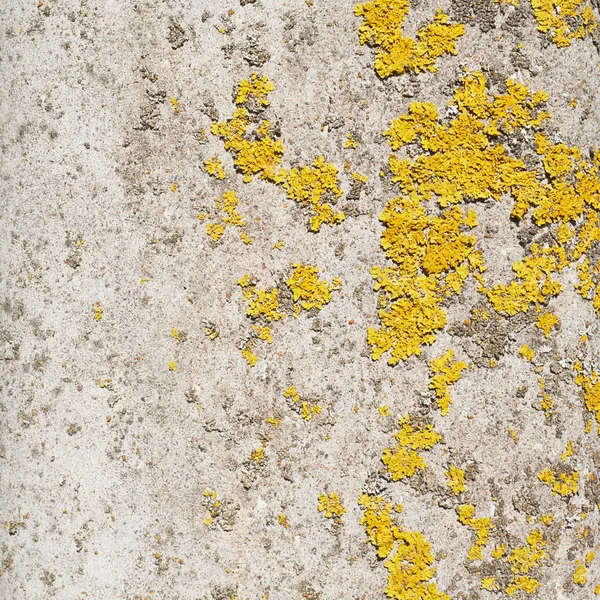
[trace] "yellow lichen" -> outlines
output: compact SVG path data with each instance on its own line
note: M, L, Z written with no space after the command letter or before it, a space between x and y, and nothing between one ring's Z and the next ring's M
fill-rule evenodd
M301 398L295 386L289 386L283 393L283 397L290 399L292 403L291 405L306 421L310 421L314 415L320 414L322 410L321 406L314 402Z
M168 363L168 367L170 371L174 372L178 369L177 368L176 362L172 361L171 361L169 362Z
M542 482L551 487L553 494L567 497L578 493L578 485L579 475L578 471L557 473L548 468L546 468L539 473L537 477Z
M573 577L573 582L578 585L582 586L586 584L588 579L588 571L584 564L579 564L576 568Z
M468 560L483 560L483 550L488 542L491 531L493 527L492 521L490 517L485 517L475 518L475 507L472 505L461 505L457 507L458 519L460 523L469 527L475 531L476 537L475 542L469 550L467 556Z
M326 518L331 518L335 517L340 518L347 510L344 506L338 494L332 491L329 495L321 494L318 497L318 505L317 507L320 512L324 512Z
M481 588L485 590L492 591L499 591L500 589L495 577L490 577L488 578L482 578L481 583Z
M584 396L584 400L587 410L594 414L597 422L600 424L600 373L594 370L590 375L585 376L581 373L578 374L575 379L576 384L582 388Z
M347 149L354 149L358 148L358 143L354 138L352 132L348 132L346 135L346 139L344 143L344 148Z
M567 459L567 458L573 455L573 443L570 439L567 443L566 447L561 456L561 459L564 463Z
M269 344L273 343L271 329L267 326L263 326L263 327L254 324L253 329L257 335L260 340L266 340Z
M407 71L418 73L422 71L437 71L436 60L444 54L457 54L456 42L464 33L464 26L460 24L450 24L448 16L438 8L433 21L416 31L416 40L403 35L403 25L409 10L409 0L373 0L356 6L354 10L355 15L364 19L358 30L359 43L377 47L374 68L379 77L384 78L394 75L399 75Z
M99 301L93 309L93 319L97 321L102 320L103 316L103 308L101 307Z
M446 484L450 488L453 493L457 495L462 492L466 490L465 479L465 474L464 470L451 464L448 469L445 473L447 480Z
M222 165L221 160L217 157L212 157L205 161L204 164L205 171L210 175L218 179L222 180L226 178L226 173Z
M523 344L519 350L519 354L524 358L530 362L532 361L535 356L535 350L531 348L527 345Z
M311 231L316 232L320 230L321 225L326 224L331 226L342 222L346 217L340 212L335 212L330 203L323 199L327 197L339 198L343 193L339 186L339 181L337 176L338 170L334 165L326 162L323 156L319 156L313 161L313 166L295 167L287 171L281 171L281 177L285 177L283 184L289 198L305 206L310 207L315 214L310 220L309 226Z
M393 448L386 448L383 453L381 459L387 468L394 481L410 477L419 469L426 469L426 463L417 450L428 450L441 441L441 435L436 432L431 424L423 425L411 423L410 414L399 419L400 430L395 435L397 446Z
M341 282L337 279L331 284L318 278L318 270L315 266L299 264L293 264L293 275L285 282L293 294L293 300L295 304L294 309L295 314L298 315L302 309L307 311L313 309L321 310L325 304L329 303L332 297L332 292L340 287Z
M206 223L206 231L209 236L216 242L220 240L223 235L225 231L225 225L222 223Z
M310 421L314 415L321 413L322 409L320 405L312 403L305 401L303 401L301 405L301 417L307 421Z
M391 412L390 414L389 406L388 405L384 405L379 407L378 408L378 412L383 416L390 416Z
M267 107L269 104L267 97L275 88L274 84L265 76L262 76L254 72L250 75L250 80L242 80L238 85L235 101L238 105L247 103L251 96L254 96L259 102L262 107Z
M523 575L517 575L507 587L505 591L508 596L513 596L516 592L522 591L528 594L534 594L542 584L536 579Z
M550 40L559 47L568 47L574 39L582 39L596 29L597 25L593 14L589 5L584 4L584 0L531 0L534 15L538 24L538 30L549 35Z
M257 449L251 451L250 460L254 461L255 462L259 462L265 459L264 453L264 449L262 446Z
M536 325L542 331L547 339L553 328L559 326L559 319L555 314L551 313L543 313L538 317Z
M389 573L385 593L388 597L398 600L450 600L450 596L439 591L436 584L430 580L435 576L436 570L432 567L434 560L430 545L421 533L406 531L393 523L391 515L393 507L381 497L362 494L357 502L365 511L359 522L365 527L369 542L374 545L380 558L387 558L383 565ZM399 513L403 508L396 505L395 510Z
M258 357L253 351L254 346L252 342L248 342L244 347L241 352L242 356L248 363L252 367L254 367L258 361Z
M262 179L275 182L279 181L276 171L281 162L284 149L282 140L274 139L270 136L271 128L269 121L263 119L259 125L252 133L250 130L253 123L249 113L244 107L237 108L230 119L225 122L219 122L211 124L211 132L223 140L225 149L232 152L234 156L234 163L241 173L246 183L251 182L254 175L259 175Z
M435 390L437 403L442 415L447 415L451 402L452 402L449 391L449 386L457 382L461 375L463 370L467 368L467 364L462 361L454 361L454 351L450 348L446 353L439 357L430 361L429 365L429 369L432 375L433 375L429 384L429 388Z
M507 558L509 564L512 572L516 574L528 574L533 567L540 566L543 560L548 556L545 550L546 544L540 531L536 530L532 530L527 538L527 545L515 548Z

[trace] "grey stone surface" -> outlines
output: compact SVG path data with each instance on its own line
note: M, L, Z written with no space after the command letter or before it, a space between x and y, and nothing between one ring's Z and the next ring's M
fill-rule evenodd
M600 581L597 557L585 587L573 586L575 563L598 544L600 491L589 475L599 473L600 447L595 432L587 436L581 391L573 382L572 364L582 353L579 338L587 332L586 366L598 368L600 355L598 316L569 284L551 306L561 320L561 333L545 340L529 319L507 320L479 332L462 324L479 298L473 286L447 306L448 325L422 354L394 367L370 359L366 329L377 325L377 299L369 269L385 263L378 215L395 192L378 174L390 152L380 132L414 100L431 101L443 111L463 69L484 68L502 81L511 75L534 90L546 89L557 137L586 151L599 145L600 59L590 38L560 50L539 35L531 11L487 3L458 43L458 54L438 60L439 72L379 80L373 70L373 50L358 44L354 3L326 1L52 0L40 2L12 0L0 6L0 342L4 353L0 386L0 540L0 598L8 600L75 599L366 599L383 598L387 572L364 535L357 498L367 488L405 505L398 522L425 535L436 557L436 584L453 598L486 600L498 595L481 590L481 577L466 558L474 533L459 523L443 475L450 460L466 468L471 477L461 502L475 504L478 516L492 516L505 537L522 545L533 526L526 518L552 511L557 523L545 530L550 558L539 572L543 587L537 597L588 600ZM344 223L315 234L307 230L307 211L286 198L281 188L259 180L244 184L222 142L208 132L212 120L231 117L235 85L257 69L275 83L269 111L280 127L286 166L310 164L320 154L340 169ZM250 272L263 288L275 285L299 262L317 265L328 282L338 275L344 286L320 312L273 324L273 345L261 344L255 368L244 361L239 349L252 329L237 279ZM422 411L443 435L443 442L426 453L427 471L406 483L382 479L381 451L392 445L397 416ZM478 207L482 249L493 280L507 280L524 251L518 240L523 226L510 221L511 202L487 202ZM253 245L245 245L231 229L214 245L197 216L228 188L236 191ZM472 366L451 390L454 402L447 418L433 408L426 364L449 347ZM535 479L540 469L557 464L568 440L573 440L582 483L579 494L564 501ZM539 374L517 354L523 342L533 347L558 411L551 422L536 407ZM323 406L322 412L306 422L281 395L291 385ZM317 510L318 494L337 491L347 509L339 527ZM437 4L422 0L407 17L407 34L431 18ZM201 165L211 156L220 157L228 175L222 182L208 176ZM370 177L363 189L354 189L343 164ZM206 489L216 490L221 505L210 526ZM442 7L458 18L472 9L443 1ZM348 130L361 142L357 150L343 149ZM264 462L248 460L264 441ZM172 327L186 333L183 342L171 337ZM205 334L207 325L218 329L216 340ZM271 416L282 420L278 428L264 421ZM381 405L389 405L392 417L381 416ZM576 282L573 267L561 279ZM518 431L518 445L506 432Z

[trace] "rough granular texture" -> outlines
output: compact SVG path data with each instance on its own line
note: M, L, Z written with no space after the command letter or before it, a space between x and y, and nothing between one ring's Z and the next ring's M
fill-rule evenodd
M600 595L600 67L597 1L584 0L277 0L99 2L95 0L13 0L0 6L0 347L0 598L14 600L92 598L118 600L463 600L524 599L589 600Z

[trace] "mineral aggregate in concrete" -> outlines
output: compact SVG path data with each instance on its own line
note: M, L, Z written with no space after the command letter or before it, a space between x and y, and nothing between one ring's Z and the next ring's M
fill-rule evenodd
M576 566L599 544L600 450L596 428L584 433L589 418L572 367L579 358L589 370L600 366L598 314L572 289L578 278L574 265L561 274L565 290L549 304L561 328L546 340L531 313L507 319L496 316L470 279L461 295L446 302L448 323L430 347L394 367L372 359L365 333L379 324L371 266L388 264L380 244L379 214L398 189L379 175L391 153L382 132L415 101L432 102L443 116L464 71L484 70L495 93L509 76L535 90L547 91L552 135L586 154L598 146L600 58L590 37L559 49L538 32L529 5L440 3L453 19L466 24L455 54L437 60L438 71L379 79L373 69L374 49L359 45L354 3L325 0L187 1L16 0L0 6L0 200L0 339L3 354L0 408L0 597L12 600L63 599L384 599L387 572L360 523L359 497L365 490L405 506L397 521L405 530L422 532L431 545L438 588L455 599L484 600L506 595L481 589L481 577L496 573L487 547L485 565L466 559L476 535L456 518L457 504L475 504L477 517L492 517L496 532L513 547L522 546L532 528L543 530L549 556L536 572L543 585L536 597L589 600L600 581L597 557L585 586L573 583ZM236 85L254 71L266 75L275 85L266 114L281 133L286 168L311 164L319 154L339 169L343 223L309 232L309 211L286 197L283 188L257 178L246 184L209 125L233 115ZM343 284L324 308L271 324L273 343L255 341L256 365L252 368L240 353L253 329L237 279L251 273L261 290L283 283L296 262L318 266L325 281L339 276ZM492 281L509 281L512 264L526 255L521 240L532 223L511 221L512 200L477 202L477 237ZM423 453L428 468L405 481L392 481L380 462L383 449L393 446L398 417L409 413L433 423L443 441ZM429 387L429 361L450 348L470 366L452 388L449 415L441 416ZM233 226L214 244L197 213L217 219L214 199L234 189L253 245L245 245ZM580 479L579 493L565 499L536 478L541 469L557 466L570 439ZM430 20L439 4L423 0L413 3L405 23L406 36ZM317 510L319 494L337 492L347 510L338 523ZM307 421L282 393L291 386L323 410ZM445 472L451 463L465 469L467 490L458 498L448 491ZM539 410L539 375L556 403L552 419ZM207 175L202 163L216 155L228 175L221 181ZM476 306L492 311L490 323L465 323ZM353 192L345 162L370 179ZM518 354L523 343L537 351L532 365ZM356 149L343 148L349 131L359 143ZM553 513L555 523L540 526L540 515ZM261 446L265 459L249 458ZM206 490L217 492L217 509Z

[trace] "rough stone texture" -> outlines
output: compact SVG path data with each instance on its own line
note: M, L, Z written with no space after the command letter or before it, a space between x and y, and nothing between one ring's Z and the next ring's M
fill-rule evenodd
M497 529L520 545L533 526L526 518L552 511L557 521L545 530L550 558L540 572L540 598L589 599L600 582L597 557L587 586L572 585L575 562L598 544L600 489L588 476L600 468L600 449L595 431L587 436L581 391L573 382L572 363L579 356L599 368L600 331L594 309L568 286L551 306L561 320L561 332L545 340L528 315L477 329L463 323L480 298L473 285L447 306L448 325L422 354L394 367L371 360L365 330L377 324L377 300L368 269L384 262L378 215L395 192L378 174L390 153L380 132L414 100L432 101L443 111L463 69L483 68L498 86L509 76L550 94L548 105L560 138L587 151L598 144L600 59L589 38L559 50L538 34L527 1L517 8L489 3L441 2L451 16L467 24L456 55L439 59L439 72L379 80L373 70L373 50L358 44L353 2L286 0L269 1L112 0L12 0L0 6L0 202L0 338L3 354L0 399L0 595L8 600L69 599L372 599L384 597L386 570L366 540L357 499L364 489L404 503L401 525L424 533L436 557L437 586L456 599L499 597L480 589L481 576L491 569L465 560L474 533L456 520L456 499L447 494L444 472L449 461L471 468L462 502L475 504L478 516L494 516ZM259 69L275 83L269 110L285 144L285 166L309 164L319 153L341 169L343 224L308 233L307 212L269 182L243 183L221 141L207 132L212 120L231 116L235 84ZM239 352L251 329L237 279L251 272L263 287L276 285L296 261L317 265L328 280L339 275L344 285L318 315L304 314L273 326L273 344L259 346L260 361L251 369ZM397 415L424 413L445 437L426 456L428 470L406 484L382 478L381 452L393 443ZM510 221L510 202L478 204L480 241L493 279L508 279L512 262L522 257L527 224ZM226 189L235 189L254 244L246 247L230 230L214 245L196 216ZM428 361L450 347L472 366L453 388L450 415L441 418L428 389ZM535 477L544 466L557 466L568 439L573 441L582 490L569 500L554 497ZM523 342L534 347L558 413L548 421L536 407L538 386L536 370L517 354ZM305 422L281 395L291 385L322 404L324 411ZM338 527L317 511L317 495L337 491L348 510ZM430 19L437 4L420 0L406 21L408 34ZM215 154L222 160L229 177L222 183L204 173L202 162ZM208 527L205 489L215 490L223 506ZM370 179L365 186L353 185L343 168L344 160ZM361 142L355 151L342 148L348 130ZM265 461L248 460L264 441ZM171 338L172 327L185 332L184 342ZM393 417L383 417L376 408L388 404ZM272 415L282 420L278 429L264 421ZM204 334L208 325L219 330L216 340ZM571 268L562 280L573 283L577 274ZM578 340L584 332L590 337L585 351ZM506 431L509 427L518 433L518 445ZM103 319L93 318L98 302Z

